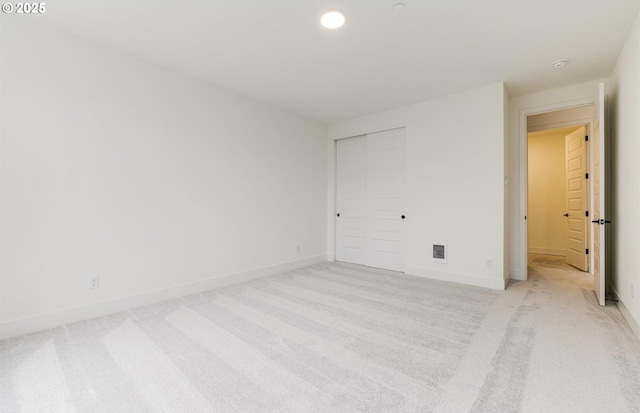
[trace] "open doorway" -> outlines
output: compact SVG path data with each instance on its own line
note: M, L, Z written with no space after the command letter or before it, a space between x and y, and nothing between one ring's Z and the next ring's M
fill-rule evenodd
M607 280L608 261L606 257L609 243L606 224L612 222L606 218L610 209L607 185L610 175L607 171L609 163L607 159L608 153L607 122L607 99L604 82L598 84L597 97L536 107L521 110L519 116L520 165L525 166L520 171L520 210L521 214L519 241L519 270L525 280L529 278L528 241L529 224L528 217L528 133L584 125L590 133L586 147L587 155L587 165L589 176L586 181L589 192L587 206L589 213L588 222L590 235L588 261L589 272L575 273L589 275L598 304L605 307L605 288Z
M592 129L594 108L593 103L581 106L533 114L526 117L527 173L527 218L526 222L527 246L527 263L566 269L577 269L584 272L589 272L592 265L589 247L591 245L589 213L589 146L588 137Z
M569 269L573 268L585 272L589 272L589 247L590 243L588 202L589 198L589 172L588 145L589 123L556 128L539 130L528 133L527 146L528 164L528 207L528 261L532 265ZM530 124L538 125L537 129L549 124L548 120L563 114L551 113L531 117ZM574 110L568 114L573 118L580 115L581 110Z

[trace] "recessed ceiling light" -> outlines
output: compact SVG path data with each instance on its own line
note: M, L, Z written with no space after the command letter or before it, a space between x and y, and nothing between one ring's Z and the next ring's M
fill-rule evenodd
M332 29L336 29L341 27L345 24L346 20L346 16L342 11L338 10L328 10L322 15L321 19L321 23L325 28Z
M567 60L560 60L553 62L552 65L555 68L561 68L565 66L568 62Z
M405 4L403 3L397 3L393 6L393 10L396 12L399 12L404 10L405 8Z

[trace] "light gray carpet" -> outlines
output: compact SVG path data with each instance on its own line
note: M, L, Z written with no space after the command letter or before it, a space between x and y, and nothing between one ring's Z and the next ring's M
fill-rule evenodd
M210 292L0 342L0 411L5 412L235 412L620 412L640 411L640 344L615 307L598 308L587 273L532 265L530 281L512 283L505 293L407 276L394 273L338 263L317 265Z

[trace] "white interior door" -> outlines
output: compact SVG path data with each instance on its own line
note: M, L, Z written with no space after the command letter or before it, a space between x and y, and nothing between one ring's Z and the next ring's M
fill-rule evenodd
M583 126L565 137L565 170L568 223L568 238L566 259L567 263L583 271L588 271L588 223L589 217L586 216L586 206L588 197L586 173L587 169L586 165L587 161L586 151L587 147L586 137L586 128Z
M368 191L368 218L367 223L368 229L367 266L397 271L404 271L403 222L405 218L403 201L404 193L404 178L405 128L374 133L367 135Z
M367 236L366 232L367 208L366 204L367 190L367 136L360 136L337 141L336 166L336 260L363 265L366 265Z
M606 261L605 252L606 219L605 210L606 205L605 201L606 163L606 154L605 147L606 139L605 130L606 98L604 90L604 83L600 83L599 88L599 100L595 106L594 121L594 130L592 142L593 178L593 243L594 265L593 271L595 292L600 305L605 307L605 265Z

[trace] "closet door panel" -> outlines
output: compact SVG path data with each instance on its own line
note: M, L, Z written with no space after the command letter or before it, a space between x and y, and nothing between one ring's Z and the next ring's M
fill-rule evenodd
M367 152L366 148L367 142L366 136L360 136L337 141L336 180L336 260L345 262L366 265L367 234L367 207L366 203L367 193Z
M368 206L367 217L367 254L366 265L373 267L397 271L404 271L404 231L403 208L405 163L404 159L405 149L405 128L374 133L367 135L367 202Z

